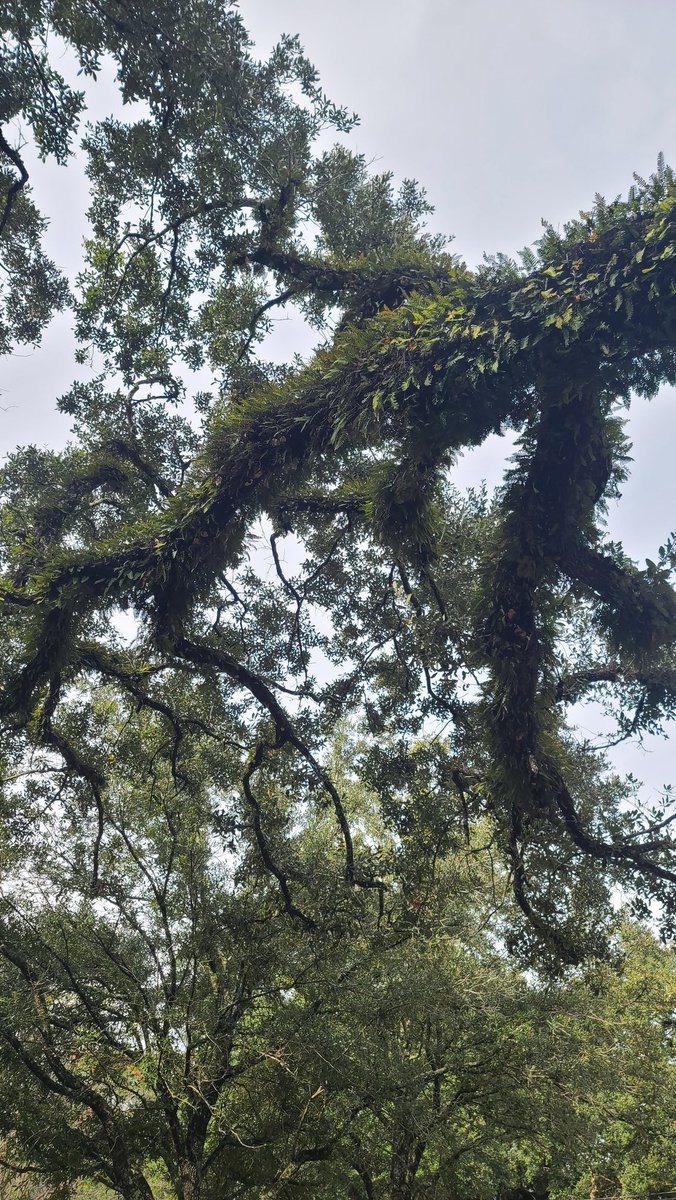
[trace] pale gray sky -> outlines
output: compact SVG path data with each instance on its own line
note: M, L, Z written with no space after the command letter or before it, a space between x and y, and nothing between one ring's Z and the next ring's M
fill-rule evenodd
M676 38L676 0L428 0L241 0L239 11L264 55L281 32L298 32L330 98L359 112L361 124L349 141L380 168L420 180L435 206L433 228L455 236L454 249L473 264L487 251L514 252L539 236L541 217L559 224L591 204L596 191L610 197L628 190L634 170L649 175L660 150L676 165L676 73L672 65ZM649 557L676 523L676 395L667 389L652 405L636 405L629 424L636 462L621 505L612 515L612 532L635 558ZM47 333L42 350L0 363L0 403L10 410L0 414L4 450L19 442L61 443L68 432L64 421L53 414L54 398L71 382L72 368L67 323L61 321ZM48 168L36 177L38 197L51 193L51 244L73 270L79 235L79 216L86 203L85 184L72 169ZM648 754L623 748L618 759L655 787L670 777L668 752L662 744ZM493 444L460 473L465 480L476 470L494 476L504 454ZM305 342L302 334L287 324L278 331L280 345Z
M672 67L676 37L676 0L441 0L345 0L339 5L314 0L241 0L240 12L263 53L282 32L299 32L331 98L359 112L362 122L349 141L380 168L419 179L435 206L432 227L455 237L453 248L474 265L485 251L513 253L539 236L542 218L559 225L591 204L596 191L610 198L629 189L634 171L646 176L654 169L659 150L676 165L676 73ZM631 426L637 460L618 531L632 556L652 555L657 537L669 533L676 509L676 473L673 468L673 448L676 443L676 406L667 395L658 403L636 409ZM483 456L490 473L491 457Z
M475 265L485 252L515 252L539 236L542 218L559 225L591 205L596 191L610 198L629 189L633 172L649 175L661 150L676 165L676 73L672 65L676 38L676 0L431 0L343 0L340 5L313 0L241 0L241 14L263 52L283 32L299 32L331 98L359 112L362 122L349 141L379 168L419 179L436 209L431 226L455 237L453 249ZM636 403L629 424L635 462L621 502L611 513L611 532L637 560L654 556L657 546L676 525L676 392L666 388L655 401ZM612 753L617 766L640 776L651 790L673 778L673 751L663 740L646 739L644 749L625 744ZM458 478L466 483L483 474L497 482L505 453L495 439L458 470Z
M435 225L442 231L456 234L456 249L474 262L486 251L518 249L538 235L540 217L562 222L590 203L596 190L611 196L628 188L633 170L649 174L661 148L672 162L676 157L676 73L672 64L676 39L675 0L451 0L342 0L341 4L310 0L240 0L242 17L263 50L283 31L299 33L330 97L361 114L361 125L351 139L361 151L400 176L415 176L426 188L436 208Z

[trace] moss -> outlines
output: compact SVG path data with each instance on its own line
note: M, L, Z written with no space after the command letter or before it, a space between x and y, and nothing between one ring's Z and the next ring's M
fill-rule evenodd
M48 563L35 561L24 591L36 604L36 622L45 621L25 677L37 685L56 661L57 649L47 632L54 624L69 635L59 611L85 612L122 599L153 615L163 636L183 620L223 567L241 557L247 527L260 513L322 474L330 474L359 447L388 448L389 462L370 481L365 511L380 542L407 545L412 554L430 554L439 518L434 492L435 473L457 450L480 443L491 431L529 419L541 400L543 377L556 401L556 420L531 424L531 493L512 491L506 505L506 537L513 540L514 586L535 585L543 570L572 570L571 538L575 530L591 541L595 533L593 510L612 466L609 413L599 415L597 398L566 407L571 373L594 374L601 391L619 363L640 362L658 350L674 328L676 201L670 195L638 218L630 207L619 208L599 234L558 246L559 260L544 260L529 276L492 289L460 272L449 294L428 289L337 332L333 345L280 385L268 385L217 412L189 479L158 515L120 531L112 542L81 552L55 552ZM671 599L652 581L644 581L653 598L640 608L641 641L648 646L672 634ZM91 461L69 486L73 497L100 481L114 484L116 467ZM620 613L620 584L613 583L613 595L602 596L609 612ZM510 533L508 513L520 511L521 533ZM552 502L547 513L538 499L548 495ZM58 505L43 516L56 521ZM496 594L497 613L505 604Z

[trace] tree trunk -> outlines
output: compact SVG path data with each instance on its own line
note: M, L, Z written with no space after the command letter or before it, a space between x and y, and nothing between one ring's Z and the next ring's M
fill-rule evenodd
M179 1163L180 1190L181 1200L199 1200L201 1192L201 1174L196 1163L189 1159L184 1159Z
M154 1200L154 1195L146 1179L142 1174L134 1172L125 1173L125 1178L119 1180L115 1188L124 1200Z
M152 1190L143 1173L134 1167L126 1146L112 1120L106 1118L105 1127L110 1143L112 1154L111 1169L109 1173L114 1188L124 1200L155 1200Z
M396 1125L393 1132L391 1158L389 1196L389 1200L414 1200L414 1184L418 1169L425 1147L425 1143L415 1139L411 1131L403 1125Z

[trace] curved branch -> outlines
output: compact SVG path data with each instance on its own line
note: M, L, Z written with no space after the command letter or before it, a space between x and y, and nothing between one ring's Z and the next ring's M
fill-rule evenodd
M291 745L301 754L331 798L345 846L346 863L345 868L346 879L351 883L358 883L362 886L371 886L371 883L355 877L354 864L354 853L350 826L338 791L327 773L298 734L287 714L263 679L250 670L222 649L201 643L196 643L186 638L178 638L173 647L178 656L201 665L213 667L226 674L235 682L251 693L273 718L278 738Z
M245 797L252 812L255 835L261 858L266 868L278 881L283 898L285 910L294 918L299 920L308 929L316 928L316 923L293 903L289 887L289 877L277 863L273 856L263 829L261 809L251 787L252 778L262 765L268 750L281 748L286 740L283 731L279 731L277 741L272 746L260 741L254 750L242 779L242 785Z
M257 327L259 321L266 313L274 307L282 306L295 297L301 294L303 289L297 286L291 286L284 291L266 301L255 312L249 324L249 334L238 356L240 360L246 356L256 335Z
M579 541L568 546L561 556L561 567L568 576L594 592L603 602L606 608L605 619L618 644L629 643L642 649L654 650L667 643L676 641L676 594L665 579L651 579L641 572L620 565L612 558Z

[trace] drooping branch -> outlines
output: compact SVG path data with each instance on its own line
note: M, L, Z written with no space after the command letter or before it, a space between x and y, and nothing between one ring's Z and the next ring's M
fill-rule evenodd
M566 549L560 562L566 574L594 592L603 603L603 618L619 648L629 646L644 651L653 651L664 645L673 644L676 639L676 596L673 589L665 580L657 579L620 565L614 559L582 542L574 541Z
M599 551L596 507L613 472L613 449L608 420L618 381L673 350L673 291L676 278L676 200L670 195L642 213L620 212L614 224L562 247L560 261L549 262L522 279L492 289L459 270L443 294L418 294L338 332L333 345L280 385L270 385L216 412L189 477L154 515L102 545L44 556L24 547L21 578L5 584L8 605L25 644L24 660L2 697L2 712L26 722L40 687L60 674L70 682L82 671L75 648L84 624L124 599L149 618L156 648L200 668L224 673L261 703L284 738L301 754L332 800L345 845L347 878L357 882L350 833L340 797L266 681L216 646L184 636L188 620L211 600L224 572L242 560L247 533L262 513L281 514L295 507L308 520L342 511L363 522L364 536L422 565L431 591L433 545L424 508L452 454L509 425L526 427L522 466L505 494L493 564L485 578L482 617L472 633L473 649L493 673L489 717L498 795L517 796L517 805L541 822L558 812L570 837L581 837L551 778L542 741L557 732L545 709L556 688L551 662L556 620L549 603L563 576L595 592L602 602L602 616L615 639L648 654L675 641L676 601L664 580L630 571ZM263 247L259 263L315 288L307 269L276 259ZM351 471L369 455L375 460L371 477L360 467L355 485ZM347 483L324 492L343 473ZM436 588L443 623L446 600Z
M413 302L339 335L331 353L322 352L305 370L281 388L271 388L215 421L192 478L157 523L156 556L165 568L179 538L186 572L191 574L185 542L191 544L217 522L222 531L242 507L271 487L280 494L289 480L296 482L313 451L330 445L338 456L344 447L376 443L393 433L399 439L422 426L436 455L476 443L507 419L516 419L525 391L549 355L558 359L580 340L587 320L603 324L604 308L616 329L602 334L638 358L651 351L667 317L657 295L648 300L654 325L633 338L633 325L614 307L619 285L599 300L569 297L564 276L527 315L522 308L539 283L552 283L548 276L532 278L501 300L483 297L473 301L463 280L455 307L442 298L419 306ZM635 276L643 271L628 253L626 289L648 286ZM108 575L111 564L100 558L86 573ZM126 548L131 559L149 548L132 542ZM674 268L659 260L651 265L670 274ZM583 286L578 277L582 269L573 272L575 286ZM66 581L60 571L52 586ZM597 243L594 262L598 268L600 255Z
M261 859L267 871L277 880L283 898L285 910L290 916L299 921L308 929L315 928L315 922L293 902L289 885L290 873L281 867L274 856L263 828L263 821L261 808L252 787L253 776L261 767L269 750L278 750L284 745L285 739L282 733L272 746L260 741L252 754L242 779L242 786L246 801L252 813L254 833Z
M202 643L197 643L186 638L178 638L174 646L175 653L191 662L223 672L239 685L249 691L268 712L273 720L279 745L288 744L294 747L307 763L331 799L345 847L345 877L350 884L358 883L363 886L378 886L378 882L355 875L354 853L351 830L341 798L329 775L300 736L287 714L265 681L222 649ZM255 770L261 765L257 761Z
M593 530L593 511L611 468L604 434L607 419L599 393L598 370L587 361L582 382L542 392L540 412L526 469L505 494L500 558L486 592L485 645L493 679L488 724L495 743L495 787L503 809L512 812L505 846L512 863L512 877L517 904L540 933L560 943L562 937L549 920L545 921L527 896L525 868L520 844L526 822L538 825L559 813L568 836L579 851L605 863L620 861L652 878L676 883L676 874L651 857L651 852L669 852L674 848L669 839L643 844L626 841L608 841L586 830L561 772L542 744L553 727L547 704L555 630L550 607L551 589L575 552L595 562L596 552L584 548L583 538Z

